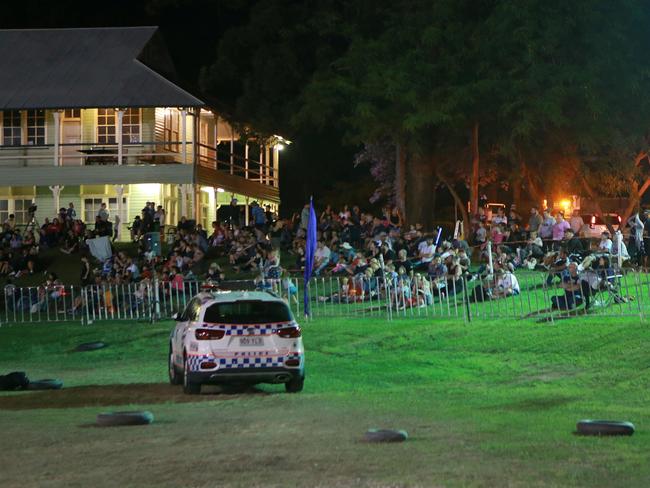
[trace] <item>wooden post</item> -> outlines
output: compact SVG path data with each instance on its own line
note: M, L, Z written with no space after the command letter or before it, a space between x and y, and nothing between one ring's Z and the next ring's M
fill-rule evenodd
M231 125L231 129L230 150L230 174L233 175L234 173L234 129Z
M123 136L122 138L123 130L123 121L124 109L117 109L117 121L116 136L118 148L118 165L123 165Z
M245 145L244 154L245 174L245 178L248 179L249 177L249 149L248 142L246 142Z
M118 183L115 187L117 198L117 217L119 218L114 219L116 227L117 235L117 240L121 242L122 234L122 225L123 203L124 185Z
M54 166L60 166L60 139L61 129L60 120L61 112L57 110L53 112L54 122Z
M271 177L271 167L270 150L268 145L264 145L265 155L264 159L267 167L268 173L268 178L266 182L266 184L268 184L272 182ZM275 178L275 173L273 175Z
M187 163L187 150L186 152L187 146L187 119L186 121L187 113L187 109L181 109L181 143L182 159L183 163Z
M214 114L215 125L214 128L214 144L215 170L218 170L218 145L219 143L218 138L218 134L219 116L216 114Z
M273 147L273 159L274 177L273 186L277 188L278 186L279 188L279 150L277 146L277 145Z

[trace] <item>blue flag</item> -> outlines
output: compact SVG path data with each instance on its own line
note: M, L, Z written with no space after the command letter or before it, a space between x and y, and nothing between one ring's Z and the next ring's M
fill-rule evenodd
M310 315L310 309L308 285L310 279L312 275L314 262L314 257L317 241L317 221L312 199L310 197L310 208L306 239L305 256L304 283L304 312L306 316Z

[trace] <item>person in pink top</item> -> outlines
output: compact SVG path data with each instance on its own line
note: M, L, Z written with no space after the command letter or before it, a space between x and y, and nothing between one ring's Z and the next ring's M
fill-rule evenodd
M558 212L556 218L556 222L553 226L552 231L553 246L555 250L561 246L560 242L564 239L564 235L567 230L571 228L569 222L565 220L563 212Z

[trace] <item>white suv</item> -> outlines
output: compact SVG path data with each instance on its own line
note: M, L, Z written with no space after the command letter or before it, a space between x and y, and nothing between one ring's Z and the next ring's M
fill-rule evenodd
M177 323L171 334L169 352L169 377L171 384L183 384L185 394L199 394L202 384L233 384L284 383L287 393L300 392L303 388L305 374L304 365L304 353L300 327L295 321L287 304L280 298L269 292L238 291L232 292L200 293L189 302L183 312L174 317Z

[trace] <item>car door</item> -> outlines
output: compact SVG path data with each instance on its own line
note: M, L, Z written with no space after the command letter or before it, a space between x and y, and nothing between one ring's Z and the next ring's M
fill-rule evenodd
M196 307L197 299L195 298L190 301L177 319L172 340L175 357L175 363L180 366L182 362L185 335L192 319L192 314Z

